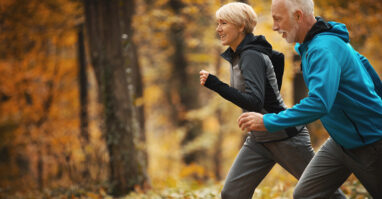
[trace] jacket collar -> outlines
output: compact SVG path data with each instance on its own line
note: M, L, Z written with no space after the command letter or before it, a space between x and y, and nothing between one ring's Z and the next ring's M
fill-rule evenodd
M320 33L325 32L331 29L333 27L330 24L320 17L316 17L317 22L316 22L308 32L304 39L303 43L305 43L313 39L315 35L319 34Z
M332 27L332 25L327 22L322 18L320 17L316 17L317 22L316 22L308 32L304 39L303 43L302 44L298 43L296 43L295 49L297 52L297 53L301 55L301 51L302 52L307 49L307 44L318 34L329 31Z
M245 44L249 42L250 39L253 34L246 34L246 35L242 41L240 43L236 49L236 51L232 51L234 50L230 47L227 48L221 55L222 57L231 63L233 62L234 57L240 55Z
M267 55L271 55L272 53L272 48L271 44L267 41L263 35L256 35L256 36L251 33L248 33L244 38L238 46L235 52L233 51L231 47L227 48L227 50L221 54L222 57L231 63L232 63L232 61L236 56L240 56L240 54L246 50L250 49L259 51Z

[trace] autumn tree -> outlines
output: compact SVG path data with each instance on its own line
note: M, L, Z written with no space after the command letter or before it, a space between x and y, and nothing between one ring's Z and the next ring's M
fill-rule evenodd
M88 179L90 175L89 167L90 161L90 155L87 150L86 150L90 143L89 128L89 124L88 101L88 76L86 58L85 46L84 37L84 26L82 22L78 26L77 54L78 56L78 76L79 98L80 105L79 107L80 133L81 146L85 156L84 161L84 168L82 172L82 176L86 179Z
M123 1L93 0L84 0L87 34L90 48L91 59L94 69L98 85L98 91L103 108L104 116L104 129L110 160L110 176L109 176L111 192L114 195L122 195L134 190L135 187L144 185L147 179L146 170L146 164L143 153L144 143L139 139L140 127L137 117L137 111L135 105L134 92L132 74L134 61L131 56L133 46L132 43L132 33L131 24L135 4L134 0Z
M7 160L7 164L2 164L0 184L20 189L37 188L41 190L49 186L52 181L57 181L68 175L67 171L58 165L68 166L72 161L72 151L78 146L75 140L77 127L73 128L68 124L75 123L77 118L76 105L76 89L72 86L76 84L75 56L73 52L75 34L74 27L79 15L79 8L77 3L64 0L53 1L49 0L37 1L26 1L22 0L14 1L3 0L0 4L0 68L2 75L0 79L0 91L2 98L0 105L1 112L0 117L0 125L7 130L0 130L0 134L4 143L0 144L0 150ZM68 142L71 142L71 147L63 147ZM57 128L57 126L66 126L66 128Z

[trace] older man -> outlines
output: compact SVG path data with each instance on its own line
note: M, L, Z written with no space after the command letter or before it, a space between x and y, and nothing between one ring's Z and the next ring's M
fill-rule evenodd
M327 22L320 18L315 18L313 13L314 5L313 0L272 0L272 14L274 22L273 29L281 34L290 43L297 43L295 47L302 60L302 69L305 82L309 90L309 95L293 107L277 114L273 113L263 115L252 112L243 114L238 118L239 128L255 131L265 131L274 132L289 127L309 123L320 119L330 135L328 139L308 165L297 185L294 194L294 198L326 198L346 180L353 172L370 194L375 198L382 198L382 118L381 81L367 59L354 50L349 43L349 35L345 25L334 22Z

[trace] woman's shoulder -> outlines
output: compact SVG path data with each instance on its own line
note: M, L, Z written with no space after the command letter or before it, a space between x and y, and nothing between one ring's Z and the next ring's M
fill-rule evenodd
M244 50L241 54L240 58L245 59L264 59L263 53L254 49L248 49Z
M263 66L264 67L266 66L268 62L267 57L266 55L256 50L250 49L252 50L247 50L242 52L240 58L241 67L249 66L253 66L253 65L257 67ZM250 67L253 68L255 67Z
M244 51L241 54L240 58L244 60L248 59L251 60L261 60L265 61L270 58L264 53L254 49L248 49Z

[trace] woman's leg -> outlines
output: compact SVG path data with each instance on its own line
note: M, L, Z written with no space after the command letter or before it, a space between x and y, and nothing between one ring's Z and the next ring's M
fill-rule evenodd
M237 156L227 176L221 195L223 199L248 199L252 198L255 189L268 173L274 165L276 163L269 157L269 151L261 144L252 141L249 136L246 141Z

